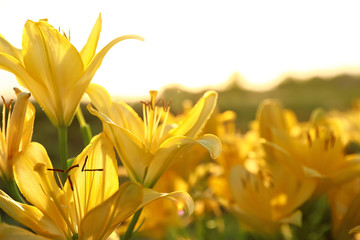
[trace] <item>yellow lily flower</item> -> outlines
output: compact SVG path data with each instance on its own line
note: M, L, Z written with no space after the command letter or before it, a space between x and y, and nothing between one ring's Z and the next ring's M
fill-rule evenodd
M271 157L280 161L291 168L299 177L311 177L321 180L318 189L319 193L326 191L330 188L343 183L352 179L358 175L360 171L360 157L357 155L346 155L344 143L340 136L342 134L336 131L337 127L334 126L329 122L321 117L315 117L312 121L301 124L297 123L295 118L284 114L285 111L276 102L266 101L266 107L260 108L260 111L258 120L261 137L265 138L266 142L267 152ZM284 127L275 124L270 126L268 119L275 117L270 114L263 113L263 109L281 109L276 111L272 111L273 115L277 111L277 118L284 122L292 122ZM267 129L266 134L260 130ZM291 118L291 121L286 120Z
M117 180L117 166L113 150L104 135L95 136L90 145L76 158L68 175L68 179L63 187L58 187L54 174L54 170L45 150L42 145L34 142L30 143L26 149L18 155L14 165L15 178L19 188L26 199L31 205L19 203L13 200L2 191L0 193L0 207L11 217L41 236L53 239L72 239L76 236L80 239L104 239L113 232L117 225L124 221L133 214L142 202L143 192L139 185L127 183L120 186Z
M20 84L29 90L45 112L53 124L57 127L65 127L70 125L75 113L77 107L91 80L95 74L107 52L117 43L126 39L134 39L143 40L142 37L135 35L127 35L119 37L113 40L108 44L99 52L95 55L102 24L101 16L100 14L92 30L87 42L80 52L70 43L70 39L55 29L45 20L34 22L30 20L26 22L23 34L22 54L0 35L0 68L10 72L16 75Z
M34 120L35 114L35 109L33 105L29 102L30 94L22 92L19 89L15 88L15 91L17 95L16 105L12 106L11 101L7 104L3 98L2 124L0 138L0 178L8 182L13 181L13 169L14 159L17 153L25 149L31 140L33 129ZM8 114L5 113L8 108Z
M256 173L251 173L242 166L238 165L233 167L229 177L229 182L232 194L234 198L235 202L231 207L232 211L238 216L240 221L242 222L253 231L257 231L263 234L273 234L279 231L282 225L292 224L297 225L301 225L301 212L297 209L312 196L316 186L316 181L313 179L301 179L290 173L287 167L278 162L273 162L269 167L269 172L263 171Z
M143 121L130 106L123 102L113 102L107 91L99 85L91 84L87 91L91 101L97 110L89 106L89 110L95 115L99 117L103 123L104 130L116 149L131 179L147 187L153 187L156 182L166 169L183 154L187 152L194 144L199 144L206 148L210 153L211 157L215 158L221 153L221 144L219 139L215 135L207 134L197 137L212 113L216 104L217 97L217 93L213 91L206 92L203 96L187 115L181 123L177 124L167 122L167 118L169 113L169 107L164 103L160 107L156 102L157 91L150 91L151 102L143 103L143 113L144 119Z
M68 176L64 186L59 187L53 173L61 169L54 169L44 147L36 142L30 143L26 149L18 154L14 166L15 179L22 194L31 205L20 203L13 200L5 193L0 190L0 208L17 221L27 227L40 236L52 239L106 239L115 229L138 209L158 198L168 198L181 201L189 212L193 212L193 204L191 198L183 193L161 194L149 189L144 189L140 184L128 182L119 186L115 153L111 144L103 133L94 137L89 145L77 156L72 165L67 171ZM10 230L8 234L13 234Z
M269 136L271 132L264 128L260 131L251 130L244 134L240 134L236 129L234 121L236 116L233 112L227 111L217 115L218 126L217 131L219 136L223 144L223 151L216 160L219 166L222 171L214 172L214 175L208 179L208 183L219 201L228 211L238 217L239 221L246 230L253 231L265 236L269 236L278 233L282 227L291 224L301 225L301 212L297 209L311 197L316 186L316 181L313 179L303 179L293 174L288 167L275 159L270 159L262 144L259 132ZM269 114L269 121L278 126L286 126L283 120L272 114L278 109L267 109L264 113Z

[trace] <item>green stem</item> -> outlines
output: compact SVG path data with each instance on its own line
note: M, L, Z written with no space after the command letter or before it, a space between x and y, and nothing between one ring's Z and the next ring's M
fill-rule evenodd
M67 170L67 162L68 154L67 135L67 127L58 127L58 139L59 145L60 159L60 163L61 169L66 170ZM61 174L61 179L63 183L65 182L66 178L66 174L64 173L65 174Z
M76 114L77 118L80 126L83 139L83 142L86 147L90 142L92 137L92 134L91 129L89 124L87 124L83 115L80 105L77 107Z
M19 190L14 180L10 180L12 181L7 182L7 185L8 193L11 197L12 198L17 201L22 203L26 203L25 199L24 199Z
M122 240L126 240L130 239L132 234L133 234L134 228L139 218L142 211L142 209L139 210L134 214L132 219L128 226L128 227L125 233L121 239Z

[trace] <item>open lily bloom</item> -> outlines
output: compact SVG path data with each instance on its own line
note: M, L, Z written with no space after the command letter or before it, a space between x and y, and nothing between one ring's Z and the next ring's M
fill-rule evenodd
M180 124L167 123L167 118L170 108L163 103L160 107L156 102L157 91L150 91L151 98L150 102L143 103L143 110L144 120L142 120L130 106L123 102L113 102L107 91L99 85L91 84L87 92L91 101L97 110L89 106L89 110L94 114L100 118L103 123L104 130L114 145L131 179L147 187L153 187L157 180L167 168L191 147L195 144L199 144L205 147L213 158L217 157L221 151L221 144L219 139L215 135L208 134L198 137L200 132L209 118L213 111L217 100L217 93L213 91L207 92L192 109Z
M273 162L269 168L269 173L261 171L257 173L251 173L242 166L238 165L233 167L229 179L230 188L235 201L231 208L235 214L239 216L239 220L241 221L253 231L257 231L263 234L273 234L279 231L283 224L290 224L301 225L301 212L297 209L310 198L316 186L316 181L312 179L303 180L290 173L287 167L278 162Z
M113 40L108 44L99 52L95 55L102 24L101 15L99 15L90 35L87 42L80 52L70 43L70 39L51 26L46 20L42 20L35 22L28 20L25 25L23 33L22 51L14 47L9 43L0 35L0 68L10 72L16 75L20 84L29 90L45 112L54 125L64 127L70 125L78 105L91 80L95 74L107 52L117 43L126 39L134 39L143 40L142 37L135 35L127 35L119 37Z
M14 165L15 178L20 190L30 205L20 203L13 200L2 191L0 193L0 206L7 214L39 235L52 239L71 239L75 237L82 239L105 239L113 231L116 226L128 218L138 207L142 203L143 191L137 184L123 184L120 188L117 179L117 168L112 147L105 141L109 141L101 134L93 139L91 144L76 158L69 173L67 181L63 187L58 187L54 174L54 170L45 150L40 144L32 142L23 152L17 155L17 160ZM99 222L94 224L94 219Z
M14 165L15 178L20 190L28 202L33 205L24 204L14 201L0 189L0 206L8 215L40 236L52 239L106 239L115 229L119 224L123 222L137 210L156 199L164 197L181 201L184 207L191 213L193 209L192 199L184 193L161 194L149 189L144 189L140 184L128 182L119 186L115 153L111 144L103 133L94 137L91 142L75 160L72 165L67 171L68 177L64 186L59 187L53 173L61 170L53 168L45 149L38 143L31 143L24 151L17 155L17 160ZM13 231L7 231L8 236L12 236ZM28 232L29 237L33 237L33 233ZM17 230L14 226L10 228Z
M35 114L35 110L32 104L28 101L30 97L29 93L22 92L18 89L14 89L17 95L16 103L12 107L11 101L7 104L3 98L2 126L0 133L0 144L1 142L0 151L0 177L4 180L8 182L13 179L13 168L14 158L16 154L26 148L26 147L31 140L33 129L34 120ZM8 113L6 114L7 109Z
M326 120L315 116L313 120L303 124L300 124L293 120L289 121L289 115L286 115L284 110L275 102L267 101L265 107L259 109L258 120L261 129L266 129L266 131L260 131L260 135L266 140L267 153L292 169L299 177L312 177L321 180L317 190L321 192L327 191L331 187L342 184L356 177L360 172L360 156L353 154L348 156L345 152L345 146L336 127ZM276 112L278 122L292 122L286 125L291 127L285 128L278 124L270 125L268 119L273 118ZM264 113L264 109L272 110L272 115ZM276 111L273 109L281 109Z

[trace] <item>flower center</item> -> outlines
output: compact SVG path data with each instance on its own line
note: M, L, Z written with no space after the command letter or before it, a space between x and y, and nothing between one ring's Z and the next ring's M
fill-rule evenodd
M85 192L85 196L79 194L81 190L74 179L72 179L69 173L74 169L79 169L79 174L84 174L85 181L86 183L86 172L102 172L103 168L88 168L86 165L88 159L87 155L81 167L77 163L66 170L54 168L47 168L44 163L37 163L34 167L34 171L37 172L40 178L40 184L43 191L53 205L58 210L59 214L58 218L62 218L66 223L67 229L63 229L59 223L59 227L67 236L71 236L76 238L81 219L82 219L86 212L87 206L90 197ZM63 174L67 174L67 184L69 184L70 189L64 187L61 182L59 175L59 172ZM49 173L55 173L57 177L58 183ZM85 200L83 202L82 196ZM59 188L58 182L60 186Z
M144 135L145 143L150 150L155 150L162 141L166 128L166 124L168 117L170 108L171 100L166 106L164 99L158 99L156 102L156 98L158 93L157 91L150 91L150 102L143 102L142 100L143 106L143 111L144 131ZM161 105L159 106L160 101Z

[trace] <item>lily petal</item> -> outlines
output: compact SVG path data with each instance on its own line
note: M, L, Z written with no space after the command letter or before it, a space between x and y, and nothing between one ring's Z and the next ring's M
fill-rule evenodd
M91 83L88 87L86 91L87 94L90 99L91 103L94 105L97 110L101 112L107 116L111 116L110 111L112 103L111 97L107 90L101 86L97 84Z
M346 160L341 165L335 173L331 176L332 182L332 184L336 185L340 185L345 183L353 179L360 174L360 155L354 154L355 155L351 155L345 156Z
M22 50L14 47L0 34L0 53L4 53L9 55L15 58L20 62L22 62Z
M89 211L104 201L112 195L118 190L119 186L117 171L117 164L114 150L111 143L104 134L100 134L94 137L93 137L90 143L74 161L72 165L73 167L69 172L69 178L71 182L67 181L64 188L68 196L68 199L76 201L78 205L82 207L81 211L83 211L82 215L85 215Z
M121 185L118 191L112 196L104 202L93 209L85 216L81 222L79 234L79 239L96 239L100 240L105 239L114 231L117 226L123 222L133 214L138 208L142 201L143 197L143 189L139 184L128 182ZM110 211L112 214L109 215ZM93 224L98 223L100 224Z
M25 25L23 36L23 50L24 64L26 69L36 82L41 83L46 90L40 93L47 96L45 100L51 99L53 108L55 108L58 115L55 122L56 126L66 126L71 122L73 115L82 95L80 90L73 88L78 79L83 71L84 67L80 55L74 46L62 35L49 24L45 21L35 22L28 20ZM43 103L39 100L43 98L33 91L32 82L27 82L26 86L33 94L35 98L44 109ZM74 91L78 91L78 96L69 95L69 92L73 93ZM62 101L63 97L68 101Z
M35 206L60 226L59 228L65 229L65 222L63 221L60 213L54 205L54 202L50 200L54 198L59 199L63 193L62 193L57 184L52 171L48 170L53 168L50 160L44 147L40 144L32 141L24 150L15 156L14 163L14 175L19 188L26 200Z
M32 78L21 63L18 60L11 56L6 54L0 53L0 69L8 71L14 74L18 77L17 79L20 84L31 91L32 94L43 108L46 113L53 122L56 118L56 113L54 108L52 107L54 99L52 97L48 98L44 93L49 91L45 89L45 86L40 83ZM28 87L31 85L31 88Z
M58 99L64 96L69 91L73 84L72 83L78 79L84 68L80 55L74 46L62 35L48 23L44 21L36 22L28 20L25 25L23 36L23 48L24 64L26 69L35 80L43 83L48 91L49 94L56 94L55 98ZM62 80L66 80L66 82L60 81Z
M214 91L207 91L203 96L190 111L187 117L184 118L183 122L180 123L178 127L170 131L170 135L174 136L181 135L193 138L197 136L201 131L210 117L216 105L218 93Z
M193 213L194 209L194 204L193 200L189 194L185 192L181 191L177 191L169 193L160 193L152 189L148 188L144 188L144 198L142 203L139 207L139 209L156 200L160 198L166 198L182 204L187 214L190 215Z
M20 240L49 240L49 238L42 237L22 228L16 226L12 226L4 223L1 223L0 226L0 239L5 240L11 240L15 239Z
M20 150L23 150L31 140L32 138L34 124L35 116L35 108L31 102L29 101L28 100L26 111L24 122L23 132L22 134L20 146ZM21 92L19 89L15 88L14 89L17 95Z
M92 104L94 105L96 109L112 119L120 127L125 128L129 130L141 139L144 139L144 125L142 120L134 110L129 105L122 101L112 102L110 94L108 93L106 89L99 85L91 83L86 92L88 95Z
M99 39L102 26L102 21L101 14L99 14L99 16L91 32L86 44L84 46L80 52L81 57L84 65L86 69L86 67L90 62L95 54Z
M45 236L51 237L57 239L64 237L62 233L56 225L51 219L46 216L39 210L35 207L17 202L10 198L7 194L0 190L0 205L1 209L7 213L11 217L15 220L22 224L31 229L35 232ZM0 228L0 235L4 233L5 229ZM4 238L0 237L0 239Z
M19 153L20 140L21 142L23 132L27 106L28 106L28 101L30 97L30 93L22 93L24 92L17 94L17 100L14 106L14 109L11 116L8 128L7 137L8 135L8 159L11 159L18 151Z
M119 156L128 172L131 179L138 182L143 182L145 174L145 171L150 162L153 157L150 151L142 142L139 138L132 133L126 129L121 128L114 123L106 116L100 112L97 111L90 106L88 106L89 111L93 114L99 117L103 123L104 130L112 143L115 147Z
M198 139L193 139L188 137L178 136L167 139L166 141L162 143L159 149L154 156L154 158L149 166L144 182L144 186L148 187L152 187L158 179L174 161L176 161L184 152L195 144L199 144L206 148L210 153L211 157L216 158L220 154L221 150L221 143L218 137L214 136L216 135L207 134Z

